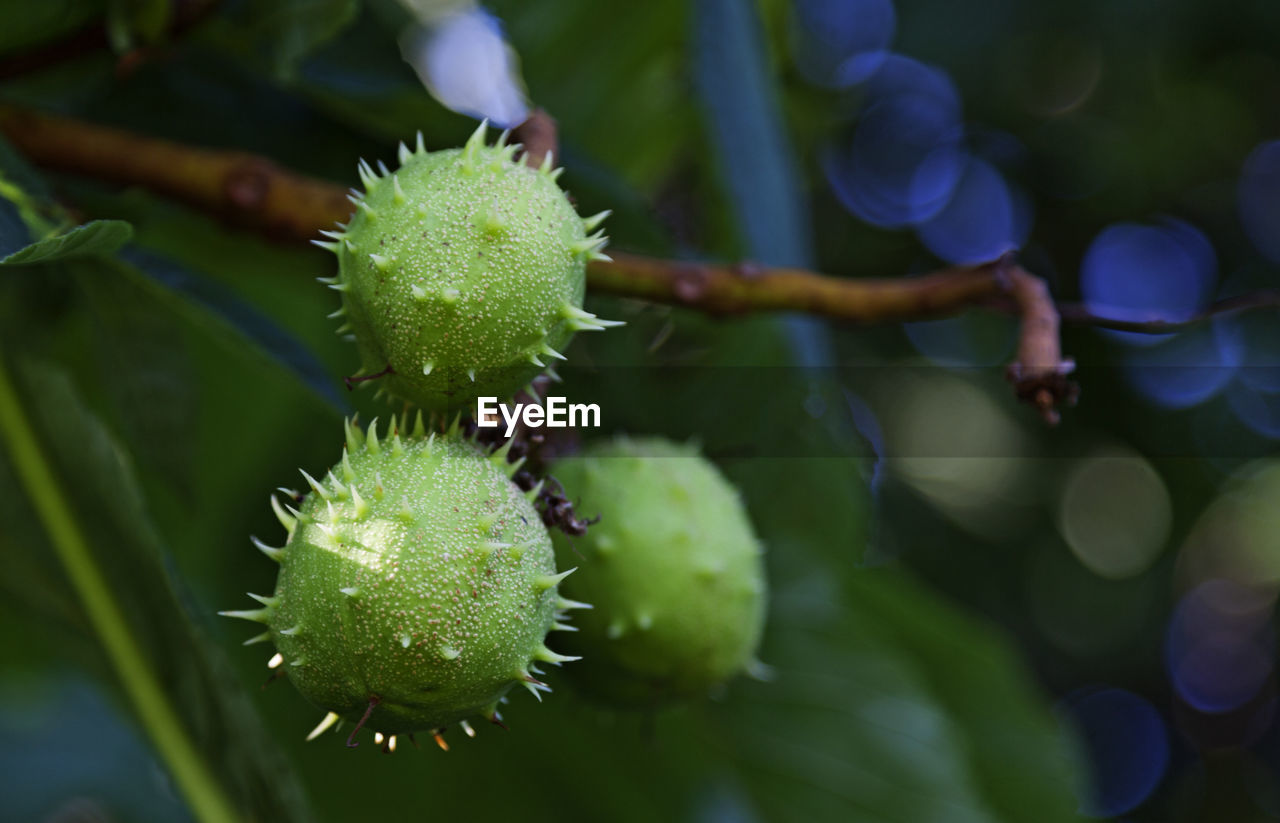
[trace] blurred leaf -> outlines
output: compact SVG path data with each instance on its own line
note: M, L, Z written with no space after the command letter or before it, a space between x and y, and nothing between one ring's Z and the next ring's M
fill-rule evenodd
M728 748L742 760L746 784L769 820L920 821L1034 823L1078 820L1068 760L1052 717L1036 700L1022 672L995 637L933 601L932 597L899 574L884 570L855 574L843 596L816 572L790 581L777 593L766 655L776 674L772 683L742 685L743 703L735 712L719 711L729 731Z
M279 81L288 82L296 78L299 63L312 52L332 39L353 21L360 7L358 0L280 0L270 3L240 2L208 28L206 35L250 65L260 65Z
M16 359L17 395L26 401L26 417L35 430L40 457L47 461L59 493L74 516L74 528L87 540L93 563L106 579L115 607L124 614L131 640L143 648L151 669L205 762L242 810L257 819L304 820L308 815L304 797L280 757L262 731L261 724L215 646L206 637L173 584L165 564L165 552L150 521L128 457L94 415L86 409L70 380L54 364ZM24 552L49 552L46 535L33 513L11 520L9 539ZM3 488L4 497L25 499L26 486Z
M335 381L324 366L308 348L271 319L215 282L158 255L137 248L122 252L119 260L102 261L101 269L80 270L101 277L108 270L143 290L147 300L156 301L152 321L168 312L208 334L257 358L273 361L334 407L342 410L347 404L338 393ZM42 241L27 247L0 264L12 266L72 260L92 255L92 250L103 251L132 233L129 224L118 221L96 221L80 228L91 229L98 226L121 227L82 233L77 229L53 240L67 239L65 244L48 246ZM94 308L101 316L108 316L112 310L123 311L137 308L122 300ZM117 324L117 328L137 335L141 330ZM78 234L87 235L83 243L72 240Z
M339 410L346 409L347 403L338 393L335 379L307 347L268 317L215 282L161 256L139 249L130 249L121 258L171 294L170 306L186 320L201 327L204 332L220 338L228 345L251 348L258 356L269 358L284 368L313 392Z
M3 600L13 611L44 632L62 631L62 640L79 633L83 646L92 645L87 639L90 631L79 605L67 587L65 575L52 551L48 549L44 538L35 534L31 520L31 511L24 496L17 494L0 494L0 518L10 526L0 532L0 590L4 593ZM0 490L11 492L19 488L18 479L5 454L0 461ZM15 656L6 660L16 664L21 651L28 651L31 641L30 630L12 633L12 637L22 639L11 649ZM46 658L50 650L44 648Z
M798 166L782 114L757 7L725 0L698 0L693 19L696 76L700 99L710 130L720 181L732 206L741 244L753 259L776 265L812 266L813 253L807 212L798 181ZM845 562L863 558L867 536L862 523L869 505L863 463L838 458L869 456L872 450L846 397L850 392L830 369L836 360L826 324L812 317L793 316L744 324L731 332L721 331L708 342L718 364L770 366L763 380L738 380L745 385L769 385L771 390L756 397L755 405L773 422L774 449L761 448L762 455L806 456L804 482L811 496L795 505L812 508L815 501L826 499L832 523L828 533L845 537L847 552L838 556ZM751 358L752 337L761 354ZM809 425L788 426L799 419Z
M1035 696L1036 684L1002 638L959 614L935 595L905 579L889 580L888 575L871 574L857 575L852 598L862 603L869 613L864 619L883 628L896 646L915 656L923 680L942 706L960 721L964 747L974 782L987 803L1004 819L1033 821L1076 820L1074 752L1068 748L1059 725Z
M152 513L169 538L185 578L212 604L230 601L248 586L240 563L226 564L225 557L232 548L251 552L246 537L275 523L265 500L266 490L293 476L297 465L312 465L313 458L300 457L309 448L330 459L326 432L341 438L332 371L307 354L306 346L225 286L195 271L161 273L164 284L124 260L85 259L13 269L0 279L0 349L30 351L72 373L79 389L126 445L146 486ZM192 238L181 230L173 233L202 262L220 260L253 278L263 270L279 269L279 261L250 244L228 237L226 248L189 243ZM322 303L332 298L309 277L277 281L313 294L319 301L315 317L327 344L344 351L350 347L334 336ZM311 385L304 379L290 379L281 363L295 356L318 377ZM60 570L38 574L34 568L25 567L11 580L59 579ZM267 351L218 312L225 310L237 323L249 318L250 333L277 351ZM294 300L287 290L279 304L295 308L310 305L312 294ZM143 264L182 269L155 254L144 255ZM202 303L170 289L166 282L193 293ZM261 491L245 478L264 478ZM52 608L58 599L45 597L40 602ZM174 277L196 282L174 283Z
M694 5L694 69L715 149L713 154L723 184L730 196L745 247L754 259L766 264L806 266L811 264L809 230L803 202L796 185L796 166L779 110L760 25L754 4L725 0L699 0Z
M168 0L108 0L106 24L109 39L114 52L123 53L140 45L152 45L159 42L170 23L175 4Z
M645 4L625 3L612 6L604 20L601 5L593 0L564 0L552 6L508 0L498 0L490 5L507 26L510 40L521 57L522 70L534 104L545 108L556 116L565 148L583 153L587 159L613 169L632 186L652 194L675 173L695 142L696 130L688 127L696 120L686 77L686 48L689 4L681 0L655 0Z
M347 407L330 372L295 335L212 279L154 253L130 247L116 260L55 256L40 260L50 266L15 268L5 281L0 313L11 346L21 340L24 350L49 352L75 371L78 380L97 389L95 397L143 467L159 474L157 489L186 501L197 473L217 475L195 460L197 445L191 427L199 408L218 406L211 399L211 374L195 358L214 359L222 368L239 367L239 381L251 380L250 365L264 365L268 382L277 387L281 366L297 376L297 384L339 409ZM111 202L108 212L142 220L143 230L152 225L152 214L168 215L159 232L199 263L216 260L253 275L282 265L267 251L243 239L209 250L187 223L174 222L173 206L145 198L151 209L128 211ZM19 193L29 208L45 211L56 208L40 175L0 144L0 168L11 180L23 183ZM131 234L130 224L116 220L95 222L89 226L121 226ZM197 231L214 232L212 222L202 221ZM92 209L100 200L83 197ZM290 390L280 385L276 391L288 394ZM325 291L308 282L314 292Z
M796 181L798 168L783 121L769 63L765 39L755 5L726 0L699 0L695 6L694 25L695 69L702 105L708 120L721 184L729 195L743 247L754 260L771 265L811 266L813 257L808 215ZM781 324L799 365L808 368L830 366L833 358L829 334L821 322L811 317L788 317ZM831 381L812 376L809 386L810 404L816 403L833 410L825 424L847 423L842 389Z
M122 709L109 687L102 687L81 674L59 669L46 672L6 668L0 669L0 767L9 786L22 786L22 791L6 793L6 818L14 821L87 820L145 820L151 823L191 823L193 817L165 779L156 779L164 773L132 717Z
M402 58L397 44L398 26L377 20L373 14L363 14L338 38L317 51L302 67L296 88L316 105L338 120L363 133L375 135L386 140L385 159L389 164L394 157L394 143L401 140L408 141L420 129L428 146L437 148L460 144L474 127L474 121L446 110L430 96L410 67Z
M96 369L110 377L102 382L121 432L139 463L158 472L180 494L189 496L196 467L190 428L203 394L188 345L185 319L170 308L164 296L141 287L131 277L84 267L75 271L74 280L83 295L83 306L92 319L91 343Z
M40 175L0 137L0 216L0 253L11 255L23 249L34 241L34 235L52 234L58 225L71 222L62 207L53 200L51 193Z
M1072 757L1034 684L1001 635L959 613L898 569L867 569L857 562L871 516L853 459L830 456L735 459L724 462L725 471L741 490L767 551L771 594L766 637L758 656L776 670L771 682L736 684L738 700L714 710L725 729L724 752L742 762L743 778L767 819L889 821L942 820L1044 823L1076 820ZM763 428L780 429L783 423L770 419Z
M15 252L27 246L30 242L30 232L26 224L22 219L17 206L7 199L0 199L0 255L7 255Z
M342 304L337 294L316 280L333 275L336 264L332 255L308 245L284 245L244 233L228 232L209 217L177 207L161 199L136 193L98 202L104 210L125 213L136 227L139 250L155 255L207 281L206 288L237 299L259 310L323 361L331 377L359 363L355 347L336 333L337 321L328 316Z
M136 241L117 262L78 264L71 284L81 319L73 340L62 331L52 343L59 361L75 371L83 386L109 374L126 386L103 385L93 396L98 408L119 408L110 418L138 460L143 473L156 520L171 540L181 571L210 610L242 596L246 587L270 587L272 568L247 568L238 560L258 557L248 542L249 534L269 535L279 528L265 498L275 485L298 483L297 467L318 471L332 463L333 448L341 444L340 414L356 399L373 409L366 418L378 415L385 405L342 389L338 376L358 362L354 346L334 335L335 321L326 317L339 304L335 293L314 281L317 276L332 274L333 257L309 247L286 246L224 229L216 221L139 191L107 196L77 191L77 200L95 213L122 215L137 227ZM58 289L58 276L25 277L26 293L16 299L31 307ZM173 332L165 350L132 361L128 352L149 337ZM161 392L141 408L124 406L129 393L150 387ZM175 444L160 433L176 430L182 435ZM281 370L285 363L297 363L302 373ZM114 377L117 368L135 372Z
M132 238L132 228L128 223L118 220L97 220L74 228L62 234L40 240L0 260L0 266L14 266L47 263L81 257L111 255Z
M6 139L0 138L0 170L7 181L13 184L28 197L51 206L52 194L40 173L22 156L16 152Z
M6 23L0 30L0 54L30 48L70 32L91 22L102 15L107 0L43 0L37 4L24 0L3 0L0 4L0 19Z

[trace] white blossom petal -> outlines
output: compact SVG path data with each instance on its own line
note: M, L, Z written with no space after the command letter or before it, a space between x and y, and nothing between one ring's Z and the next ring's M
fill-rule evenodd
M477 8L444 17L430 25L411 28L401 40L402 53L433 96L449 109L506 127L515 127L527 118L529 109L518 67L518 57L504 39L499 21L486 11Z

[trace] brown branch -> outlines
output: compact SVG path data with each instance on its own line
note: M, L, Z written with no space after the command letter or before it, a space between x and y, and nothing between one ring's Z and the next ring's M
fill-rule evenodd
M558 153L558 131L556 122L545 110L538 108L533 111L525 121L513 130L513 139L524 146L524 162L535 168L540 167L548 153ZM553 164L561 159L553 155Z
M976 304L1007 295L1007 284L998 276L1004 264L1003 260L970 267L952 267L911 278L855 279L834 278L799 269L742 263L734 265L659 259L612 252L613 263L593 264L589 270L591 290L693 308L715 315L741 314L758 311L795 311L859 323L931 319L956 314Z
M1227 316L1257 309L1274 308L1280 309L1280 289L1262 289L1255 291L1218 300L1200 311L1182 320L1174 321L1157 318L1146 320L1126 320L1099 316L1080 303L1059 303L1058 308L1063 321L1079 325L1145 334L1161 334L1178 332L1202 323L1214 317Z
M1019 399L1031 403L1048 423L1055 424L1059 421L1058 406L1063 403L1075 404L1079 388L1067 377L1074 369L1074 362L1061 356L1059 328L1059 315L1045 280L1033 276L1016 266L1010 266L1006 275L1009 286L1009 293L1019 310L1021 326L1017 358L1008 368L1007 375Z
M761 311L799 311L859 323L920 320L954 315L978 304L1017 312L1024 322L1017 360L1009 369L1018 395L1034 404L1049 422L1057 421L1056 405L1074 399L1074 387L1065 379L1072 366L1060 356L1057 313L1045 282L1020 269L1009 257L979 266L946 268L920 277L879 279L840 279L797 269L682 262L615 253L614 260L593 262L587 270L591 290L674 304L722 315ZM144 187L278 237L307 241L333 222L347 219L351 209L340 186L290 172L259 156L238 152L202 149L21 108L0 106L0 130L18 149L40 166ZM530 123L517 129L517 138L526 142L528 161L555 147L554 120L537 112Z
M352 210L342 187L287 171L260 156L249 153L203 149L21 108L0 105L0 131L18 150L40 166L126 184L137 185L174 198L233 222L278 237L305 239L314 237L319 229L346 218Z

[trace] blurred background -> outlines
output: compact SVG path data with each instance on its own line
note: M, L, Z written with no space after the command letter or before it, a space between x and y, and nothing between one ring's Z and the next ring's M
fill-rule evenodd
M1067 325L1063 350L1077 360L1082 402L1052 429L1015 401L1002 373L1016 346L1016 320L990 311L903 325L850 327L797 316L718 319L638 301L589 297L590 308L629 326L572 344L563 393L601 402L607 430L696 438L740 488L767 547L772 599L761 658L776 669L773 682L736 681L705 701L644 717L592 709L561 683L541 706L518 694L505 712L512 732L488 728L444 751L347 751L334 736L302 742L320 715L284 682L264 689L266 652L239 646L249 632L212 614L272 585L276 569L248 541L280 536L267 494L335 462L343 414L385 415L385 407L340 382L358 366L354 347L333 335L329 255L236 226L138 188L38 169L0 141L0 258L93 219L78 241L0 261L0 355L62 498L207 771L245 819L343 820L395 815L451 819L1006 821L1256 821L1280 817L1274 605L1280 574L1280 310L1217 316L1176 334L1144 335ZM587 0L472 3L434 0L55 0L0 2L0 114L11 131L36 109L198 146L252 151L310 175L354 186L357 157L394 163L396 142L421 130L429 148L459 146L481 117L514 126L537 104L559 120L566 186L584 215L610 207L613 248L659 256L796 265L843 277L906 277L950 263L985 262L1011 249L1064 300L1119 320L1189 319L1213 301L1280 284L1280 5L1262 0L1146 0L1019 3L1012 0L664 0L608 6ZM3 821L198 820L141 730L15 468L12 430L0 453L0 779Z

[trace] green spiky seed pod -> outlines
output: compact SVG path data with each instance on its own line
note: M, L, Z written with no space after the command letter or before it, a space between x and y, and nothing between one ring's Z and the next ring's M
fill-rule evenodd
M365 190L352 198L357 208L349 223L316 243L339 256L339 275L325 281L342 294L343 331L351 331L362 355L362 374L383 376L378 384L390 394L429 410L450 413L471 408L477 396L511 397L560 354L576 331L599 330L614 324L583 310L586 262L604 258L605 236L597 228L608 212L581 219L556 181L561 170L551 168L550 154L540 170L516 160L517 145L486 146L483 123L462 149L426 152L420 137L416 151L400 146L400 168L375 172L361 160L359 171Z
M547 631L563 627L563 610L581 605L559 598L557 585L568 573L557 574L549 535L527 494L508 479L518 464L508 464L502 451L490 456L455 430L443 435L424 433L420 415L414 432L402 437L398 429L379 439L375 422L365 434L348 423L345 456L321 481L302 472L311 489L296 509L271 501L289 536L282 549L256 545L281 565L272 597L253 596L262 608L222 614L265 623L268 631L249 642L271 640L279 652L272 660L310 701L330 712L322 728L340 719L358 722L383 735L441 729L475 714L497 722L497 703L513 685L523 685L536 695L547 687L535 677L537 662L559 663L571 659L546 648Z
M553 537L559 559L578 558L579 572L562 587L567 596L591 601L595 608L580 621L580 632L566 639L567 647L585 659L568 673L586 695L613 706L642 708L703 694L739 671L752 668L765 614L766 589L761 548L735 489L695 448L655 438L606 442L554 465L552 471L583 516L602 516L582 538Z

